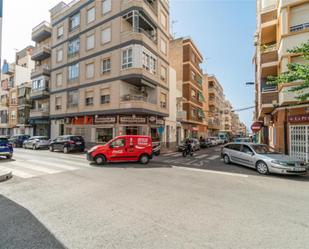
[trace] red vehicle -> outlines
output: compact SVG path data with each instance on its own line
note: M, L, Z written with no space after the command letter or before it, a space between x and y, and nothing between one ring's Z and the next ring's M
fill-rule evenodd
M87 152L87 160L94 162L99 165L102 165L108 162L139 162L143 164L148 164L150 159L152 159L153 155L152 141L151 137L147 136L143 136L135 135L137 136L130 135L125 136L120 136L113 139L104 145L99 145L94 147Z

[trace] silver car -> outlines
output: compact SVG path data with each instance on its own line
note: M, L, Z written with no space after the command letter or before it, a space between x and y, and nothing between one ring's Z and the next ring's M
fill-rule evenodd
M267 174L272 173L292 175L306 174L308 169L308 165L303 161L283 154L276 151L272 148L267 145L262 144L246 143L229 143L222 148L221 156L226 164L234 163L249 167L254 168L261 174Z
M23 146L23 148L27 149L28 148L35 150L44 148L48 148L50 141L48 137L44 136L33 136L35 137L30 137L28 140L24 141Z

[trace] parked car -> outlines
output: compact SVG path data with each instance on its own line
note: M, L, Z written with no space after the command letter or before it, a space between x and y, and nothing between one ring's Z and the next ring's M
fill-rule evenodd
M27 140L31 137L28 135L17 135L10 137L9 141L13 146L14 147L22 147L25 140Z
M219 143L219 141L217 137L209 137L209 139L211 143L212 146L217 146Z
M12 145L9 141L7 137L0 137L0 156L4 156L8 159L11 159L13 155L13 149Z
M87 152L87 160L93 162L94 162L98 165L102 165L108 162L139 162L146 165L153 156L153 150L152 141L151 137L147 136L138 136L128 135L126 136L121 136L117 137L104 145L99 145L94 147Z
M35 150L44 148L48 148L50 143L50 141L48 137L44 136L33 136L35 137L30 137L29 139L24 141L23 146L23 148L27 149L28 148Z
M253 141L249 138L247 137L245 138L236 138L235 137L234 142L237 142L242 143L240 142L245 143L250 143Z
M217 139L218 146L219 145L225 144L225 140L220 138L219 136Z
M197 151L200 150L201 147L200 144L199 140L194 138L191 138L189 139L192 145L192 147L193 151ZM185 145L186 141L185 139L178 147L178 151L181 152L185 149Z
M49 147L49 149L51 152L56 151L63 151L64 153L68 153L73 151L84 152L85 148L85 142L83 138L84 137L72 135L63 135L65 136L60 136L50 142Z
M308 169L308 165L303 161L283 154L276 151L272 148L267 145L262 144L246 143L229 143L223 147L221 155L223 159L226 164L233 163L239 164L248 167L254 168L261 174L266 174L273 173L293 175L306 174Z
M205 139L200 140L200 147L203 148L208 148L212 146L212 141L211 143L210 139L207 138Z

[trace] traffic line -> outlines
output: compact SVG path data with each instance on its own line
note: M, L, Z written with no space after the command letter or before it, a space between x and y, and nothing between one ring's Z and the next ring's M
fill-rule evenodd
M16 176L22 178L30 178L38 176L40 176L40 174L33 174L27 173L21 170L11 168L2 166L0 166L1 168L12 172L13 176Z
M211 170L197 169L193 168L189 168L178 166L172 166L172 168L179 169L187 171L192 171L204 173L216 174L229 176L238 177L247 178L250 176L243 174L232 173L216 171Z
M195 156L195 158L200 159L206 158L208 155L209 154L202 154L204 155Z
M75 167L73 167L68 165L64 165L57 163L47 162L45 162L42 164L48 166L58 168L65 170L71 171L80 169L81 168ZM41 161L37 160L32 160L32 162L37 163L35 164L41 165L42 163Z
M213 156L208 158L208 160L215 160L219 158L221 156L217 155L215 155Z
M50 174L54 174L62 172L64 170L59 170L47 168L48 167L38 166L30 162L24 162L18 161L20 162L12 162L9 164L19 168L23 168L32 170L44 173Z
M169 153L161 155L164 157L171 156L178 154L177 152L172 152L174 153Z

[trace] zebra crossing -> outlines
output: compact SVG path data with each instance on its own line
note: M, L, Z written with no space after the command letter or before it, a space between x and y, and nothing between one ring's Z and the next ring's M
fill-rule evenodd
M6 160L0 161L0 169L6 170L12 172L13 176L21 178L32 178L47 175L58 174L60 173L72 171L89 168L90 167L89 162L85 159L85 155L64 154L58 153L51 153L48 151L35 151L19 149L16 149L14 155L13 160Z

